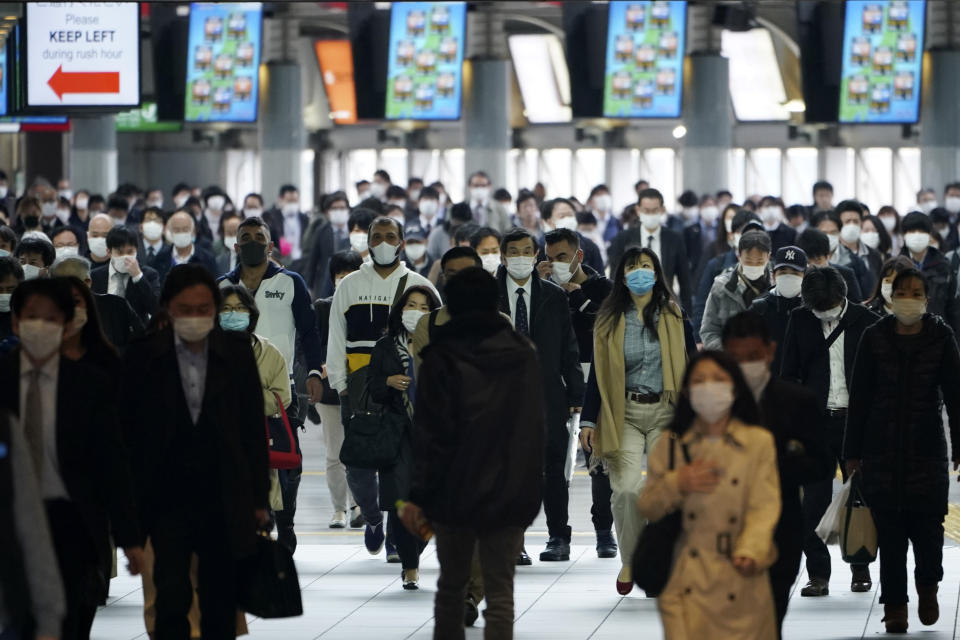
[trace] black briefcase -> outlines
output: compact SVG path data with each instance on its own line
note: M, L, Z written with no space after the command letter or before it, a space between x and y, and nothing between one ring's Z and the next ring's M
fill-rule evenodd
M297 572L292 555L288 550L265 534L257 536L256 551L254 555L244 560L241 565L238 603L239 609L261 618L280 618L301 616L303 612L301 595Z

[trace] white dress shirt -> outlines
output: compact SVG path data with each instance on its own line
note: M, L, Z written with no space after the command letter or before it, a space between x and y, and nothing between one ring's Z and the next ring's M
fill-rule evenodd
M531 313L532 273L523 286L519 285L511 276L507 275L506 283L508 291L507 290L510 307L510 317L515 327L516 325L516 312L518 296L517 289L521 287L524 291L524 300L527 310L527 317L528 327L532 328L530 323L531 317Z
M154 243L144 240L144 247L147 252L147 257L154 257L162 251L163 247L163 240L161 239ZM153 251L153 256L148 255L151 248Z
M651 232L641 226L642 240L641 246L646 248L650 247L662 262L661 247L661 234L663 227L659 226L655 231Z
M209 210L204 210L204 216L208 223L209 228L213 237L213 241L215 242L220 239L220 227L219 225L222 214L219 216L214 216L210 214Z
M845 373L844 347L845 339L844 333L841 333L829 348L830 374L830 381L827 400L827 410L845 409L849 407L849 398ZM824 337L827 338L837 326L847 311L848 306L845 300L843 310L835 320L821 321Z
M191 351L179 336L175 334L175 348L180 376L185 399L194 424L196 424L201 413L204 395L207 369L209 342L205 342L203 350L198 354Z
M195 253L195 245L190 245L190 253L185 257L181 257L175 246L172 251L173 261L174 266L188 263Z
M110 260L108 270L108 294L117 295L121 297L125 297L125 291L132 277L128 274L124 274L116 271ZM135 283L139 282L143 276L142 270L139 275L131 281Z
M40 486L42 499L68 499L69 497L60 474L57 447L57 431L56 417L59 364L59 354L55 354L41 366L38 381L42 407L43 447L43 466ZM27 404L27 396L31 375L35 368L29 357L21 349L20 358L20 406L23 411ZM24 428L27 421L25 416L21 416L19 428Z
M291 247L290 258L294 260L300 259L302 255L301 244L302 230L299 216L299 212L289 215L283 213L283 219L284 237Z

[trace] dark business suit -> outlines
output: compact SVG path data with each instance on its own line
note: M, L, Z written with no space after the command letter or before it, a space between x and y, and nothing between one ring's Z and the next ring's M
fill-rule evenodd
M329 268L330 259L335 251L335 242L333 226L323 218L319 225L315 230L311 239L311 246L305 249L305 254L309 250L306 266L302 274L314 298L320 297L330 279Z
M110 391L110 382L98 368L61 357L59 363L56 411L56 434L59 474L69 499L46 500L47 513L67 600L68 611L64 621L63 639L88 638L97 606L105 602L112 561L111 536L118 547L141 546L142 538L135 507L132 475ZM17 348L0 358L0 390L4 407L19 415L21 350Z
M547 442L545 468L544 505L550 538L559 538L569 544L572 530L568 525L569 486L564 473L565 463L570 450L570 435L566 425L570 417L569 408L582 406L585 387L576 338L571 320L567 297L563 289L550 282L541 280L535 271L531 274L532 282L529 302L524 295L527 308L530 338L536 346L542 373L547 419ZM517 285L507 275L506 270L501 268L498 274L500 294L500 311L510 316L509 295L514 295Z
M134 283L132 277L129 279L123 296L134 310L144 324L157 312L160 287L159 273L153 268L141 264L141 269L143 276L138 282ZM90 273L92 292L96 294L108 294L109 261L102 266L92 269Z
M126 299L119 296L108 294L94 294L94 300L105 337L122 355L128 344L138 337L143 332L144 326Z
M157 269L156 262L160 254L171 247L172 245L165 241L161 241L161 248L155 252L151 257L150 250L144 241L142 236L137 250L137 254L141 264Z
M157 591L156 639L189 637L188 613L193 593L189 575L191 553L199 556L198 576L202 632L204 638L233 638L235 633L235 560L251 553L255 543L255 509L267 509L269 484L262 387L248 336L214 330L208 337L206 376L200 415L194 424L184 392L173 332L167 328L129 346L124 358L119 410L134 464L138 503L143 523L155 550L155 580Z
M776 229L767 232L771 240L772 248L772 253L776 253L776 251L783 247L795 245L797 236L796 230L790 226L781 222Z
M679 285L679 298L684 311L689 314L692 309L692 295L690 270L685 243L682 234L661 226L660 235L660 261L667 281L671 289L675 278ZM620 233L612 242L608 252L608 259L612 269L616 269L623 254L630 247L645 247L650 233L638 225Z
M190 264L198 264L204 267L214 278L218 277L224 273L219 271L217 261L212 252L195 245L193 254L187 263ZM174 265L173 258L173 253L176 249L171 245L167 245L157 256L153 263L153 266L159 274L159 279L161 287L165 281L167 275Z
M846 410L830 412L827 407L830 384L830 358L821 322L807 307L799 307L790 313L783 345L781 376L786 380L800 384L814 393L825 431L826 442L843 473L842 447L846 416ZM826 546L814 531L832 499L832 478L805 485L803 502L805 539L803 547L807 558L807 570L810 577L829 580L831 572L830 556ZM850 388L856 354L863 332L878 320L878 316L864 306L847 301L847 308L840 322L843 327L844 372L847 388Z

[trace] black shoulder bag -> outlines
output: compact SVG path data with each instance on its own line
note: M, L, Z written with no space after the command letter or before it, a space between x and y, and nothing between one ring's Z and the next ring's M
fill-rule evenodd
M657 597L664 589L669 579L672 568L674 549L682 531L682 507L654 522L648 522L640 536L632 561L632 573L635 583L650 597ZM675 468L675 443L677 437L672 431L669 435L670 440L669 461L669 471ZM681 444L682 451L686 464L691 462L686 446Z

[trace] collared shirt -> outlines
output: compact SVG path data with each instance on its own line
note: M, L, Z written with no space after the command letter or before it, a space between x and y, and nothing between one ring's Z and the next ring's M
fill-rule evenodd
M39 368L40 373L38 379L42 410L41 422L43 431L43 466L40 486L42 499L70 498L60 474L57 446L57 418L56 414L59 365L59 354L55 354ZM20 358L20 408L25 411L31 375L35 368L29 357L21 349ZM20 416L20 428L24 428L28 421L26 416Z
M420 227L423 230L424 234L429 234L433 227L431 221L421 214L419 217L419 221Z
M524 291L524 301L526 305L528 326L532 331L531 318L531 314L532 306L531 302L532 282L532 274L524 285L519 285L511 276L507 275L506 283L507 287L508 298L510 306L510 317L515 327L516 325L516 312L518 296L517 289L521 287Z
M301 244L301 238L302 230L299 216L299 212L292 215L283 214L283 231L285 240L290 244L291 249L290 258L294 260L300 259L302 255Z
M219 224L222 214L219 216L213 216L206 209L203 214L206 219L214 241L219 240L220 238L220 228Z
M144 242L144 247L149 257L155 257L163 248L163 240L161 239L156 242L152 243L146 240ZM151 248L153 250L153 254L151 256L150 252Z
M834 410L848 408L849 398L845 373L844 346L845 338L844 333L840 333L829 349L830 371L830 381L827 399L827 409ZM821 321L824 337L828 338L847 312L848 305L845 300L843 309L839 317L833 320Z
M181 257L177 249L174 247L171 253L172 255L172 261L174 266L188 263L195 253L195 245L191 245L190 249L190 253L185 257Z
M471 211L472 211L475 223L482 227L487 226L488 211L488 207L486 203L478 202L471 202Z
M652 331L646 327L635 306L632 302L625 312L624 354L626 390L644 393L660 393L663 389L662 358L661 349L656 330ZM654 327L658 323L660 313L658 309L654 315Z
M202 409L207 369L209 343L205 341L203 350L199 353L195 353L189 349L179 336L175 334L175 348L177 357L178 367L185 399L194 425L198 420Z
M108 261L108 289L107 293L125 298L125 292L131 280L131 275L122 273L115 270L112 261ZM143 278L143 271L137 277L132 279L132 283L137 283Z
M663 228L661 224L656 230L652 232L641 226L640 229L642 235L641 238L641 246L647 248L651 248L658 257L662 260L661 251L661 234Z

